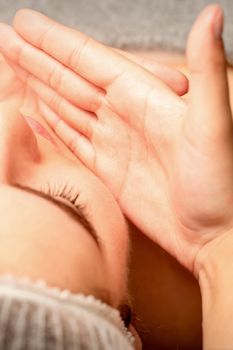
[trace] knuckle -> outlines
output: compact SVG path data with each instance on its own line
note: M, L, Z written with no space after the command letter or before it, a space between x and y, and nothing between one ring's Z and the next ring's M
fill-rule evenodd
M73 70L77 71L79 68L81 64L83 54L85 50L85 49L89 43L90 39L89 37L84 36L81 44L77 44L74 48L70 54L68 58L68 66L72 68Z
M78 143L77 136L75 136L71 138L67 143L68 148L72 151L72 153L76 154L78 149Z
M49 106L59 114L60 114L61 108L61 104L62 100L60 96L59 96L55 93L53 94L52 95L49 100Z
M92 99L90 99L91 101L89 107L89 109L91 112L98 113L98 112L101 108L104 98L103 93L101 90L98 90L95 94Z
M105 84L104 89L106 89L107 90L112 88L118 84L120 85L122 82L127 81L132 78L132 76L128 70L124 70L115 75Z
M29 45L27 42L23 42L25 43L19 48L17 58L17 64L22 67L24 66L25 56L27 49L28 51Z
M49 43L50 39L49 41L49 33L55 29L56 29L56 23L55 25L54 23L49 26L48 27L41 35L38 40L38 41L37 45L44 51L47 46L47 42Z
M62 84L62 80L65 73L66 68L64 66L60 65L50 72L48 79L48 83L51 88L58 92L59 92Z
M84 130L84 134L88 139L92 138L93 132L93 124L94 120L90 119L91 120L87 120L85 124Z
M59 135L59 131L61 127L62 120L58 118L53 125L52 128L54 130L55 134Z

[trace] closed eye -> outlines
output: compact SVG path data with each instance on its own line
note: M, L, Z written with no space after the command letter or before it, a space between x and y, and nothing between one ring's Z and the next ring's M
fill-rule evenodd
M35 195L48 201L55 205L60 209L67 213L70 216L76 221L80 223L85 229L94 239L99 249L103 248L102 247L101 241L94 227L87 217L82 207L76 204L74 208L74 204L70 201L71 205L60 201L56 199L56 197L51 195L51 193L46 193L43 191L39 191L26 186L24 186L17 184L15 184L11 186L14 187L22 191ZM56 196L59 197L59 195Z

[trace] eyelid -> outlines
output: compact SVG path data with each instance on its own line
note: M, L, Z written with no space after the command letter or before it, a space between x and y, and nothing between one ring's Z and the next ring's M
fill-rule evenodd
M80 223L87 231L93 238L97 245L100 250L102 250L102 244L103 246L101 239L97 233L94 226L91 221L87 218L86 214L83 210L81 206L80 208L76 210L72 207L67 204L57 200L49 194L43 189L38 190L28 186L15 183L11 185L12 187L22 191L27 192L34 195L35 196L40 197L46 200L51 202L56 205L62 210L62 209L76 221Z
M101 250L102 246L101 240L94 227L89 219L85 209L86 209L86 207L77 202L80 192L78 192L75 186L71 184L66 183L60 184L56 183L48 182L46 188L41 188L41 193L43 193L50 197L52 199L58 202L57 198L62 198L67 200L71 205L70 207L73 211L74 215L77 215L79 221L91 234L94 237L97 244ZM62 204L62 201L59 202Z

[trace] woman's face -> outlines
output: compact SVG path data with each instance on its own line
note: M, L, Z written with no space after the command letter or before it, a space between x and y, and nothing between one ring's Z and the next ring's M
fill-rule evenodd
M128 247L128 235L126 223L113 197L100 181L77 160L73 160L67 149L63 148L54 135L50 134L53 138L53 142L37 133L39 129L33 120L26 120L12 104L1 102L0 107L0 211L1 215L0 226L0 273L10 272L16 275L27 275L34 279L43 278L49 285L69 289L73 292L81 292L87 294L92 294L117 308L122 303L126 293ZM31 117L43 124L38 114Z

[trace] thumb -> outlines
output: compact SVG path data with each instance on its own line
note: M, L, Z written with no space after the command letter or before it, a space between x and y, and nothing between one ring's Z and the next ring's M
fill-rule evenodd
M226 62L222 38L223 24L224 20L223 16L223 12L220 6L216 5L210 5L200 14L192 29L188 40L187 51L187 55L188 67L190 71L190 108L186 124L187 130L190 137L193 138L194 143L200 142L201 144L210 138L216 141L232 132L232 121L230 104L229 99L228 85L226 69Z

